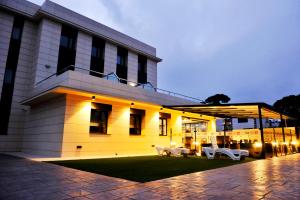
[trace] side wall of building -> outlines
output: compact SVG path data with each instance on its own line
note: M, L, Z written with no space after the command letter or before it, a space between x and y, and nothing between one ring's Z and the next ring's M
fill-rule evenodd
M61 155L63 133L65 113L66 107L66 98L63 94L62 96L56 97L44 102L31 106L30 112L27 118L26 126L24 131L22 151L26 153L40 155L55 157L60 157Z
M8 131L6 135L0 135L0 151L21 151L22 134L23 135L26 112L28 109L27 107L20 104L20 102L26 98L28 93L29 89L31 74L31 69L33 62L34 47L34 43L36 35L36 24L30 21L25 20L23 30L20 49L14 85L14 89L12 101L11 111L9 120ZM1 81L1 89L2 91L2 86L6 62L13 22L13 16L5 13L0 13L2 19L0 23L2 27L0 29L1 38L5 38L1 42L3 41L1 51Z

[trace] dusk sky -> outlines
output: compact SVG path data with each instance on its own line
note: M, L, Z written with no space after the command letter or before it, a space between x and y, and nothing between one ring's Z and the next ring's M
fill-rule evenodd
M232 98L232 102L258 102L262 101L271 104L276 100L288 95L300 93L300 0L249 0L245 1L229 0L124 0L52 0L57 3L155 47L157 51L157 56L164 60L158 64L158 87L169 90L204 99L211 95L222 92ZM43 0L30 0L35 3L42 4Z

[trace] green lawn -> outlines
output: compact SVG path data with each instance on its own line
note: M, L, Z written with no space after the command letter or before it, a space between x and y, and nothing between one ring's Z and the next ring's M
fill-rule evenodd
M222 167L253 161L255 159L247 158L242 161L234 161L227 159L222 159L208 160L207 158L195 157L190 157L186 158L180 157L152 156L145 156L141 157L132 157L116 158L94 159L79 160L59 161L52 161L48 163L52 163L72 168L95 173L109 176L116 177L139 182L146 182L170 177L184 174Z

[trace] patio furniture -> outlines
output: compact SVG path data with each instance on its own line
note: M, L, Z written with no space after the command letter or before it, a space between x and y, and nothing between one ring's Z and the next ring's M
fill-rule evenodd
M208 159L214 159L214 158L217 153L220 154L224 154L226 155L233 160L239 160L244 157L249 156L249 151L247 150L233 149L223 148L219 148L217 144L216 139L214 136L211 137L212 147L203 147L202 149L206 155Z
M157 145L156 150L158 154L158 155L162 156L165 151L165 148L163 147L158 146Z
M157 146L156 148L157 154L161 156L164 155L165 152L167 156L168 155L178 157L182 155L186 157L189 153L189 149L180 147L174 148L165 147L161 147Z

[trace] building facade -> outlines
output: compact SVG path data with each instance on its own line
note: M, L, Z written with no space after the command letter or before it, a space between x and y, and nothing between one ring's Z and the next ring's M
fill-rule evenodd
M174 94L157 88L157 64L162 60L157 57L155 48L65 8L50 1L45 1L42 6L21 0L0 0L0 7L0 120L0 151L17 151L44 156L57 157L92 156L110 156L146 155L155 154L155 146L184 145L186 138L185 132L195 131L196 135L202 133L202 140L207 140L209 133L216 131L214 117L167 109L162 106L166 105L187 104L195 103L195 100L174 96Z

